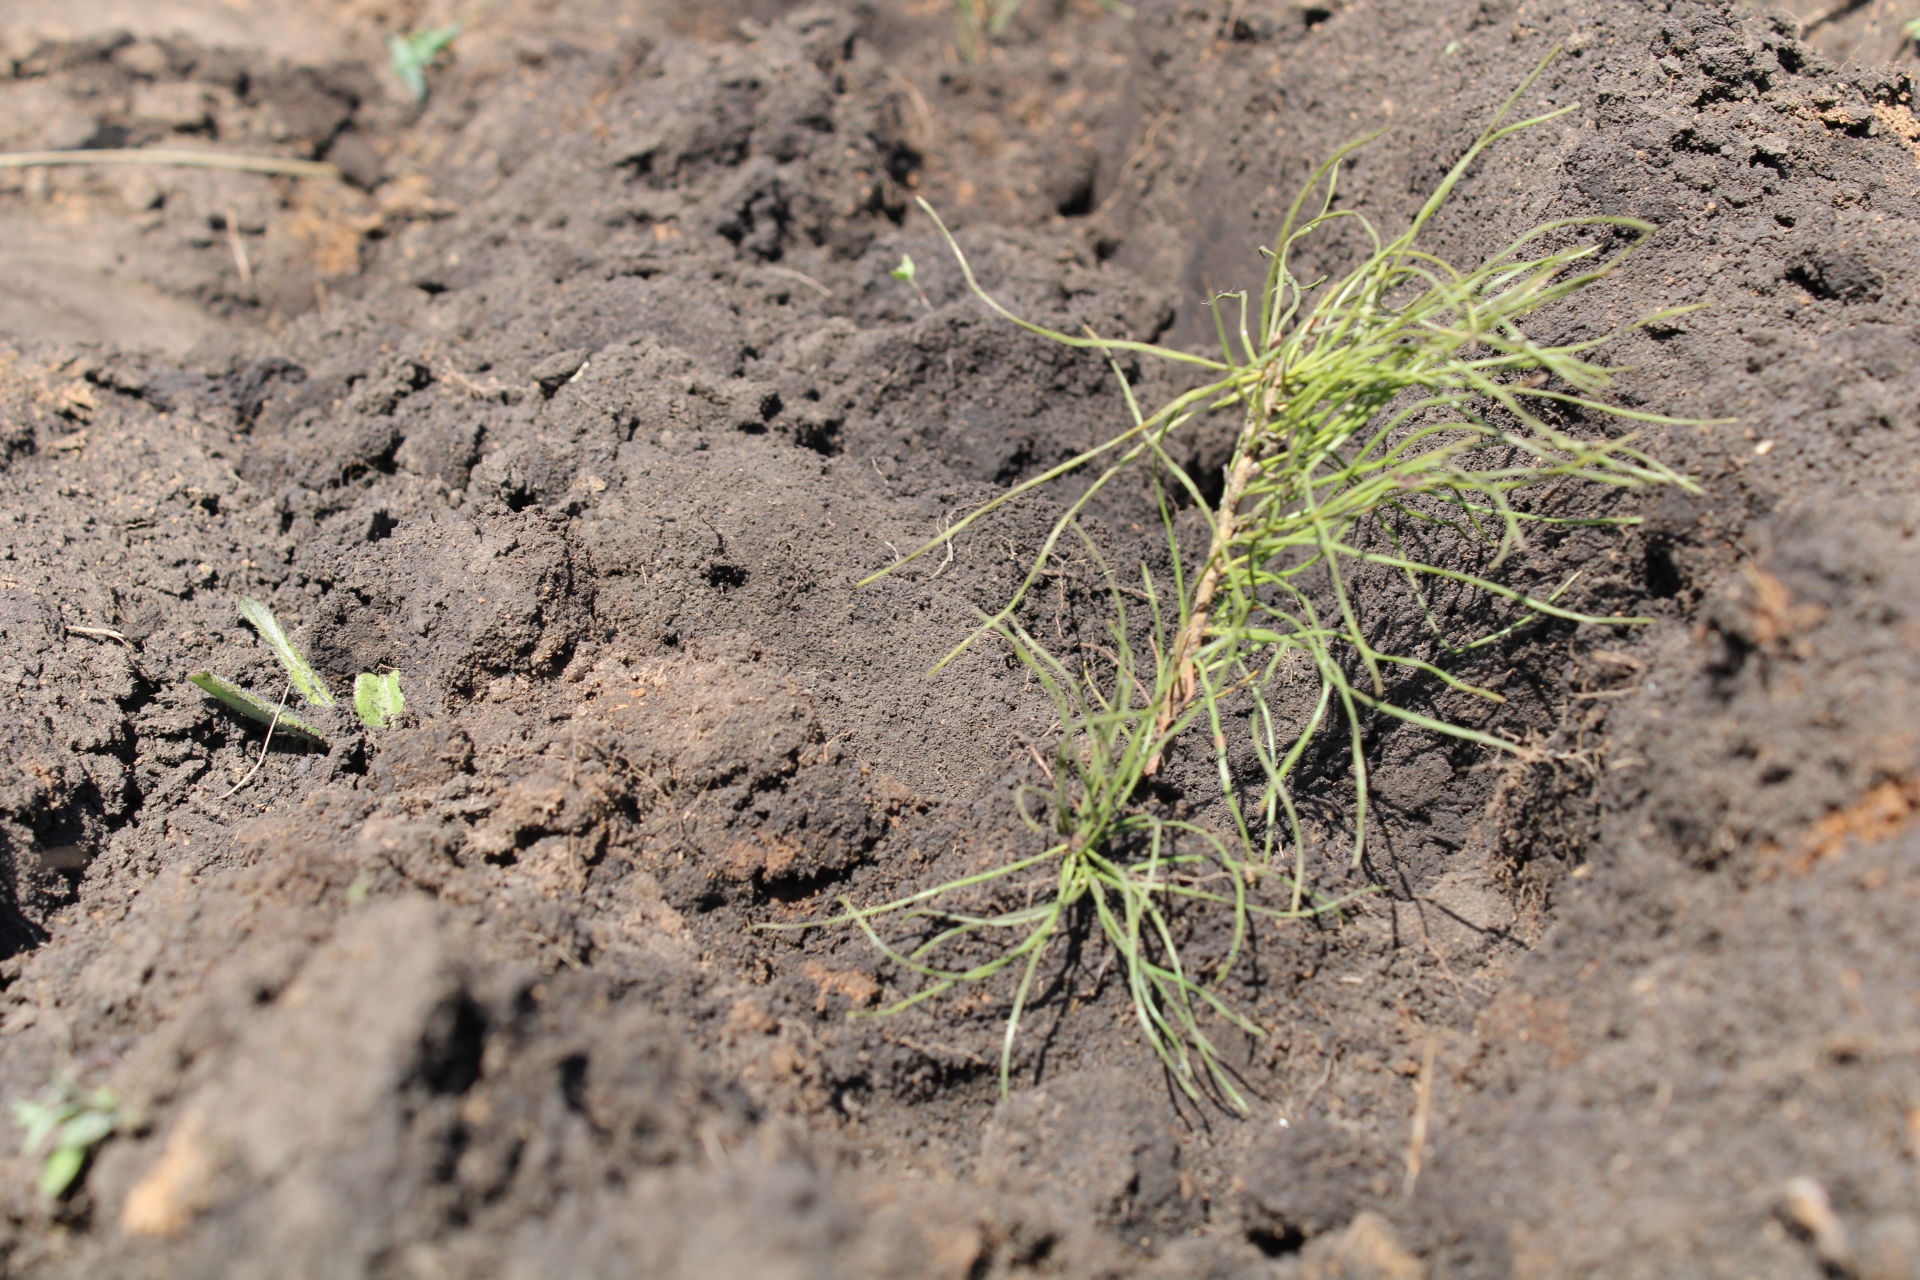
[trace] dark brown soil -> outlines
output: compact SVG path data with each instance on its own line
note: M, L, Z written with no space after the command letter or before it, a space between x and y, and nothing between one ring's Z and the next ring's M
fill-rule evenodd
M0 148L173 146L334 161L344 182L144 167L0 169L0 669L14 745L0 779L0 1095L32 1098L62 1076L119 1093L123 1122L61 1203L36 1195L37 1156L0 1159L0 1271L30 1277L1616 1277L1920 1277L1920 120L1894 5L1834 6L1789 19L1709 0L1439 0L1100 5L1035 1L983 60L960 59L945 4L789 8L546 0L478 7L418 109L387 76L383 36L451 14L395 3L125 4L16 4L0 34ZM930 663L1015 585L1053 510L1030 502L920 569L854 585L963 509L1105 437L1124 413L1104 363L1005 326L969 297L913 196L932 199L999 296L1056 326L1200 345L1208 291L1249 286L1285 200L1328 151L1386 125L1344 179L1349 202L1386 226L1409 217L1527 68L1565 45L1529 104L1580 108L1491 152L1433 225L1436 249L1469 262L1547 217L1622 213L1662 229L1617 275L1542 319L1539 337L1567 341L1674 304L1704 307L1618 343L1624 403L1733 425L1655 429L1648 446L1702 487L1607 500L1638 528L1541 540L1504 569L1519 586L1579 576L1582 607L1655 617L1643 628L1530 627L1461 669L1510 699L1490 716L1413 683L1402 696L1530 743L1524 764L1388 724L1368 728L1379 807L1364 869L1346 870L1338 743L1307 762L1319 883L1381 890L1344 919L1263 927L1222 993L1269 1034L1222 1033L1253 1114L1188 1103L1162 1075L1098 949L1062 951L1018 1047L1007 1101L994 1069L1010 985L866 1019L917 982L850 930L756 930L928 887L1035 847L1011 804L1053 720L1041 691L985 646L929 679ZM184 683L204 666L278 693L276 668L234 611L243 593L267 598L329 676L398 667L410 701L404 726L310 750L261 738ZM1080 562L1048 578L1027 623L1069 649L1102 625L1099 574ZM1113 494L1093 525L1116 564L1164 553L1147 490ZM1209 821L1205 759L1173 763L1162 797ZM911 253L927 305L887 273ZM1196 918L1196 956L1225 945Z

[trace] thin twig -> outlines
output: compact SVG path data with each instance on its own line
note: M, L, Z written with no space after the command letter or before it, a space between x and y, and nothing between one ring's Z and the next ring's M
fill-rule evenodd
M1022 738L1022 743L1050 785L1054 782L1054 772L1032 741Z
M101 164L129 164L207 168L316 179L341 179L341 171L332 163L289 158L156 148L121 149L101 148L0 153L0 169Z
M954 545L950 540L946 549L946 557L937 570L927 576L923 581L929 582L938 577L949 569L954 562L955 556ZM946 520L947 526L951 527L953 513L949 512Z
M767 266L762 268L766 273L794 280L818 292L821 296L831 299L834 295L833 290L812 277L793 269L776 266Z
M226 232L230 249L238 271L242 289L251 289L253 274L249 258L238 227L237 212L230 207L226 214Z
M1433 1078L1438 1042L1437 1036L1429 1034L1424 1052L1419 1078L1416 1087L1416 1103L1410 1136L1402 1195L1408 1199L1412 1196L1422 1168L1428 1135L1431 1111Z
M263 763L270 745L273 734L293 688L291 681L284 691L272 721L270 722L259 753L253 766L243 778L219 797L220 801L229 798L250 783L257 774Z
M69 625L65 628L68 634L109 639L119 642L131 648L138 646L129 637L113 629Z

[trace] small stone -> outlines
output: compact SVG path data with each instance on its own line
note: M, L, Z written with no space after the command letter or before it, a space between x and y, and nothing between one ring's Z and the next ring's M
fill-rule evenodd
M370 191L379 185L385 176L383 159L371 143L361 134L352 130L346 130L333 140L326 153L326 159L337 167L347 182L360 189Z
M589 353L583 350L565 350L542 359L532 368L532 378L544 397L549 398L587 363Z

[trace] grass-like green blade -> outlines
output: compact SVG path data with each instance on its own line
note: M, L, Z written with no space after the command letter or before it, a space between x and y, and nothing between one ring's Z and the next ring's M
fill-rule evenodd
M240 613L268 643L287 672L296 689L307 703L314 706L332 706L336 701L322 679L280 626L269 607L256 598L246 597L241 600Z
M277 730L321 746L325 746L325 738L319 729L293 713L281 709L243 688L211 672L204 670L189 676L189 681L237 713L265 724L276 726Z
M363 672L356 676L354 688L354 707L362 723L370 729L385 729L404 712L404 700L400 683L400 674L397 670L380 674Z

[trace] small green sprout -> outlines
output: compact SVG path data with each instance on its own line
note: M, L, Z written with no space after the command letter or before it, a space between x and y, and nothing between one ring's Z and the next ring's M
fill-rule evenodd
M930 311L934 309L928 297L917 281L917 267L910 255L903 254L899 264L889 272L890 276L909 285L923 305Z
M22 1149L28 1154L46 1150L38 1183L39 1192L48 1200L60 1200L81 1176L93 1149L118 1129L120 1121L118 1096L109 1089L83 1090L70 1079L60 1078L48 1095L37 1101L15 1100L12 1105L15 1122L25 1130Z
M320 747L327 745L324 731L313 722L258 694L205 669L188 677L189 681L237 713ZM268 605L257 599L248 597L241 600L240 614L265 639L304 701L311 707L329 708L337 702L323 680L280 625ZM391 670L384 674L360 673L354 683L354 708L362 724L371 729L384 729L402 714L404 707L399 671Z
M391 71L403 84L415 103L423 103L429 94L425 73L460 34L460 24L455 22L414 32L390 34L388 38Z
M1904 41L1920 46L1920 17L1907 22L1903 28Z

